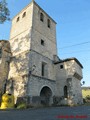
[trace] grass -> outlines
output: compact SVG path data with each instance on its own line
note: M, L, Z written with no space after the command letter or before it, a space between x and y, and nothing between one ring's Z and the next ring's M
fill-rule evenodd
M27 107L28 106L24 103L22 103L18 105L17 108L18 109L26 109Z
M82 105L86 106L90 106L90 99L89 95L90 97L90 89L84 89L83 87L82 91L82 95L84 99L84 104ZM88 98L86 97L89 97L89 98L89 101Z

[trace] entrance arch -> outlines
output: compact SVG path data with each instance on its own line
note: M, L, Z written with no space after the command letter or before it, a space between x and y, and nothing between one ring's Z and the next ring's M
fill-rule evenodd
M40 93L41 103L43 105L50 105L50 101L52 96L52 92L50 88L46 86L45 86L41 89Z

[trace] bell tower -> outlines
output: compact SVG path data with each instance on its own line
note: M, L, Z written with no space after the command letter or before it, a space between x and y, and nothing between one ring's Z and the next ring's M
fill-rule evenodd
M33 0L32 1L28 6L27 6L12 19L12 24L10 36L10 43L12 55L12 60L10 64L10 69L8 79L10 79L13 81L14 87L14 94L16 97L24 96L28 94L32 95L34 94L35 95L34 91L32 90L35 86L35 84L39 84L37 77L35 78L34 79L33 84L32 82L32 86L33 87L29 86L29 81L32 80L34 78L31 79L31 75L37 76L41 78L42 78L42 85L45 80L50 79L51 81L55 80L54 68L53 61L53 56L56 55L57 55L56 36L56 23L40 6ZM31 73L33 66L36 66L35 70ZM35 82L34 84L35 80L36 79L36 83Z

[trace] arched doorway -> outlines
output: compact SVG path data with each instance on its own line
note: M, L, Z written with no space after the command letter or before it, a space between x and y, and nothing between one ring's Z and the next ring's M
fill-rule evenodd
M50 100L52 96L52 92L50 88L46 86L42 88L40 93L41 103L43 105L50 105Z

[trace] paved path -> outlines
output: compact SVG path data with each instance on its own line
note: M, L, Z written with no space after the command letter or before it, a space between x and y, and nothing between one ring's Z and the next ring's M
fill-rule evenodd
M35 109L19 110L9 110L1 111L0 109L0 120L90 120L90 106L80 106L78 107L59 107L43 108ZM64 118L64 119L60 117L66 117L64 116L68 115L66 116L71 118ZM74 117L78 116L77 115L80 117L81 116L82 118L73 118ZM85 115L89 118L83 118L83 117L84 116L85 116ZM58 115L58 119L57 117ZM70 117L72 116L72 118Z

